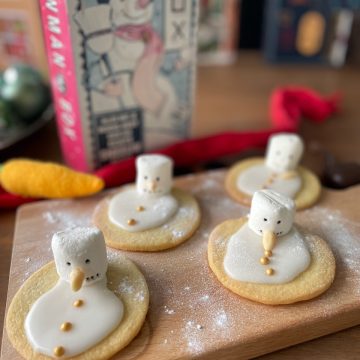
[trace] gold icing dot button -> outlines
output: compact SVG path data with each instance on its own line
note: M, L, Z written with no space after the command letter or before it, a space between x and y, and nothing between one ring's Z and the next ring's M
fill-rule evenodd
M63 356L65 354L65 350L64 347L60 346L58 346L54 348L53 351L54 356L59 357Z
M265 258L266 257L271 257L273 255L271 250L268 250L264 251Z
M261 257L260 262L262 265L266 265L269 264L270 261L268 257Z
M84 301L80 299L79 299L75 301L74 300L73 306L76 307L80 307L84 305Z
M136 224L136 220L134 219L129 219L127 222L128 225L132 226Z
M141 212L145 210L145 208L144 207L140 205L141 206L139 206L135 209L139 212Z
M68 322L65 322L61 324L60 329L62 331L66 332L71 330L72 328L72 323Z
M267 270L266 268L266 273L268 276L272 276L274 273L275 272L274 269L270 268L268 268Z

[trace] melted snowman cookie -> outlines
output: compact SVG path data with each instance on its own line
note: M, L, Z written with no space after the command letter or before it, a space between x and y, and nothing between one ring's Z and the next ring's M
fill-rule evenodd
M138 232L158 227L166 223L178 210L178 203L175 197L171 194L172 182L172 162L168 157L157 155L148 155L138 157L136 162L137 170L136 189L128 188L114 196L110 201L108 213L110 221L121 228L130 232Z
M229 220L221 224L211 233L208 248L208 259L210 267L223 285L241 296L267 304L286 304L313 298L326 290L332 283L335 273L335 261L331 251L323 240L313 235L304 235L293 226L293 221L295 208L292 200L270 190L263 190L255 193L248 219Z
M285 134L273 135L270 139L265 159L259 158L245 160L238 163L231 168L226 178L225 185L226 189L231 196L238 201L246 205L250 205L252 196L257 190L266 189L273 190L294 199L298 210L312 205L319 197L321 188L320 183L316 176L309 171L299 166L299 162L302 155L304 146L300 137L294 134Z
M193 196L179 189L172 187L172 160L166 156L158 155L144 155L138 157L136 161L137 175L135 186L125 186L114 196L101 202L94 212L93 221L103 232L108 245L116 248L135 251L156 251L171 248L188 239L198 227L200 222L200 211L197 203Z
M303 235L293 226L294 204L287 198L268 190L255 192L252 204L248 223L244 224L230 239L224 261L224 267L227 274L234 279L246 282L269 284L283 284L291 281L308 268L310 261L310 254L305 243Z
M55 264L51 263L45 266L27 280L23 286L15 296L9 308L7 319L7 330L10 339L19 352L27 359L43 358L43 355L55 358L66 358L71 357L92 359L107 358L128 344L141 328L148 308L148 292L145 280L133 264L123 256L119 256L120 263L113 263L108 264L104 239L100 231L94 228L77 228L55 234L52 241ZM107 276L115 286L125 277L133 282L134 286L143 294L142 301L130 298L128 294L122 294L120 299L107 285ZM117 339L114 343L114 335Z

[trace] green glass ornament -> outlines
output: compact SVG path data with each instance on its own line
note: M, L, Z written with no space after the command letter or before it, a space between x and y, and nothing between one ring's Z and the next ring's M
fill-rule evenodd
M7 102L0 98L0 133L3 132L7 131L9 129L18 125L18 120L17 116L13 111L11 107Z
M50 103L50 91L48 87L44 82L39 72L27 65L18 64L10 67L3 72L3 82L0 91L0 96L11 105L22 120L29 122L36 120Z

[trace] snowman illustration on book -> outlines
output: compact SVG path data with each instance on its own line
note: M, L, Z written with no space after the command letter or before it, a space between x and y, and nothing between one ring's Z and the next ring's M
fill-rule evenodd
M232 291L244 297L257 301L269 304L285 304L313 298L326 290L332 283L335 272L335 261L331 251L324 240L314 235L305 235L294 226L295 205L292 199L276 192L271 190L259 190L254 194L248 218L243 218L236 220L229 220L219 225L210 236L208 251L208 257L210 266L221 282Z
M304 144L301 138L297 134L284 133L271 136L268 145L265 159L261 158L252 158L241 161L233 166L229 171L226 178L225 186L228 193L236 200L245 205L250 205L252 197L257 190L266 189L271 189L295 200L296 208L300 209L308 207L314 204L320 195L321 187L319 180L313 173L299 165L304 149Z
M41 295L32 305L26 317L25 324L25 330L27 338L35 352L56 358L62 357L66 358L85 353L105 339L116 329L121 327L124 316L124 304L122 300L107 288L107 275L108 263L105 243L102 233L96 228L80 228L73 229L55 233L52 239L52 249L55 261L56 270L59 278L55 286ZM143 321L146 314L147 306L146 301L140 306L144 311L141 321L137 318L134 322ZM120 332L119 335L119 347L123 346ZM128 308L126 311L131 313L132 309ZM127 327L127 331L131 334L131 330ZM36 293L36 283L34 285Z
M126 111L139 108L144 109L145 127L145 140L147 149L164 145L178 138L178 129L190 116L189 106L181 102L171 81L169 76L165 76L161 69L166 51L166 44L152 24L154 13L154 2L150 0L110 0L108 4L95 5L83 8L75 14L75 20L83 33L86 46L95 54L99 56L98 69L92 73L101 75L101 79L92 80L94 75L89 74L90 80L87 85L91 100L94 113ZM184 69L192 64L195 50L187 46L178 50L170 72L174 72ZM154 131L151 136L147 136L150 129Z
M103 232L108 245L114 247L126 250L149 251L161 250L175 246L189 238L200 224L200 211L197 203L193 196L185 191L173 187L173 162L171 158L163 155L152 154L138 156L136 160L136 184L122 187L119 192L98 206L94 214L94 222Z

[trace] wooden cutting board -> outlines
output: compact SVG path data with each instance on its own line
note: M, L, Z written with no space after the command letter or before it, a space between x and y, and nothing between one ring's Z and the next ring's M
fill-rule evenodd
M174 249L157 253L126 253L140 268L146 277L150 291L150 307L146 322L139 336L125 349L117 355L115 359L174 359L195 357L210 359L237 359L253 357L337 331L360 323L360 186L344 191L324 191L320 202L312 209L299 212L295 221L309 232L319 235L328 241L336 256L337 272L333 286L323 295L314 300L287 306L266 306L243 299L222 287L208 267L207 260L207 243L209 234L215 226L226 219L240 217L248 214L248 209L232 201L223 190L224 171L201 174L183 177L176 180L176 186L191 192L198 198L202 211L202 223L195 235L182 245ZM23 206L18 210L10 274L7 307L16 292L28 276L52 259L50 245L52 234L56 231L75 226L91 225L91 215L96 205L108 192L89 199L79 200L45 201ZM15 360L20 358L9 342L5 330L2 347L2 359ZM118 250L109 250L113 253Z

